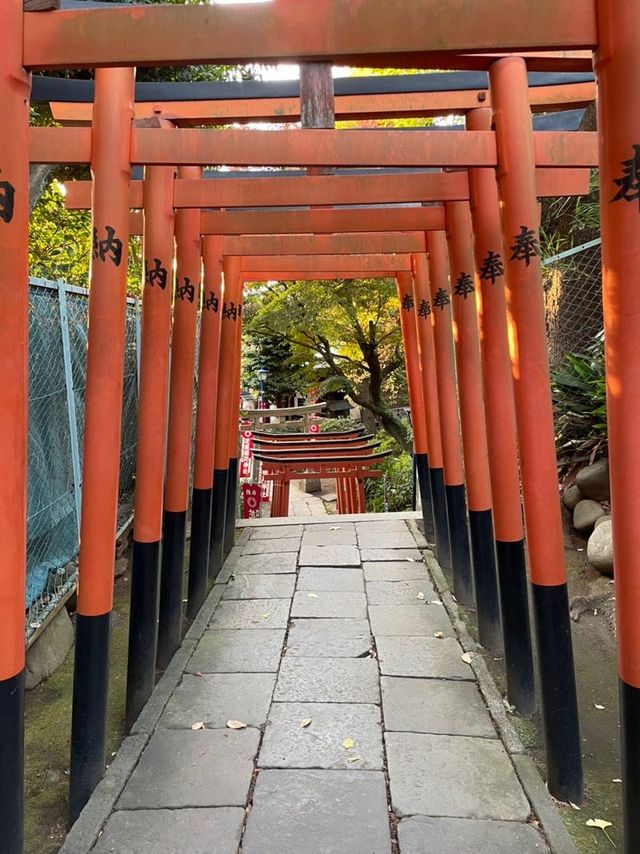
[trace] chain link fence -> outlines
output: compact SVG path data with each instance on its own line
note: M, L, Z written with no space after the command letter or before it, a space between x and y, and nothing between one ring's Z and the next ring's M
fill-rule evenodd
M29 329L29 440L28 463L26 631L28 641L35 634L47 617L76 585L83 438L88 316L88 291L62 283L30 278ZM120 501L119 526L125 523L130 513L135 476L139 335L139 307L135 299L129 298L127 305L120 481Z
M543 275L545 295L545 312L551 368L559 367L566 353L581 354L603 330L601 262L601 240L597 239L543 260Z

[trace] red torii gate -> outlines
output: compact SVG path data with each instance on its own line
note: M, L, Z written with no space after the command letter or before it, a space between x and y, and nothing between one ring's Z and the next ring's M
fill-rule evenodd
M441 16L435 5L405 1L399 14L398 3L381 0L374 13L368 3L353 12L327 0L321 6L302 0L286 15L283 1L251 9L251 27L247 27L247 9L195 8L96 9L24 15L17 0L9 0L0 11L8 48L0 59L0 109L13 132L7 135L2 164L0 261L7 275L2 299L7 333L0 338L0 351L5 367L5 401L0 427L5 452L0 471L1 529L9 567L18 569L5 588L7 619L3 622L2 705L8 725L3 733L3 756L7 757L7 798L2 799L8 850L18 850L21 798L14 779L21 757L20 682L23 659L21 604L24 575L24 522L26 415L26 334L28 79L22 68L175 63L285 58L355 61L400 66L421 64L490 68L500 165L498 173L507 241L536 239L532 144L522 59L496 56L500 50L532 51L528 59L538 67L550 67L544 49L568 49L566 65L587 68L594 48L600 93L601 160L603 247L612 480L618 596L627 851L635 851L640 835L638 780L632 771L640 753L634 734L640 705L639 623L635 606L640 579L640 560L635 547L633 502L626 499L630 484L640 473L640 451L625 433L639 409L640 381L635 367L637 296L636 288L638 212L625 202L637 201L637 144L640 120L625 104L625 92L634 91L640 71L636 47L640 14L634 3L603 0L568 0L539 4L531 17L529 2L493 2L488 16L486 3L454 1ZM555 618L565 610L564 572L558 557L559 526L549 513L555 484L547 378L537 370L544 361L544 339L539 300L539 257L514 257L506 262L519 347L516 388L529 547L533 546L537 565L547 564L545 573L532 569L538 617L546 622L539 632L542 663L554 674L545 694L545 710L551 709L568 672L552 662L567 641L567 622ZM94 218L98 231L97 264L92 279L92 317L102 319L94 324L89 361L91 422L110 424L108 402L117 403L113 383L105 385L97 364L119 373L118 307L109 304L124 291L120 266L99 258L107 227L126 235L128 215L128 124L134 112L127 74L97 71ZM106 557L112 545L90 510L83 531L81 561L91 570L92 584L81 585L79 632L88 641L108 619L110 603ZM106 437L107 454L95 460L86 491L89 505L113 515L109 500L90 491L103 475L105 487L112 483L118 433ZM561 709L548 720L546 740L571 756L576 738L562 726ZM559 768L550 768L550 787L560 791L567 783ZM94 427L84 463L106 448L93 445ZM534 477L534 460L545 468ZM129 37L135 14L136 41ZM99 410L99 389L104 395L103 409Z

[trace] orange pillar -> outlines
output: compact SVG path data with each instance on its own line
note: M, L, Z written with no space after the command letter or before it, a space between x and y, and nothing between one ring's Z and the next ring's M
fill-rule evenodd
M640 339L640 300L637 284L640 255L640 222L638 184L640 168L640 119L634 102L640 76L640 59L637 46L640 33L640 10L637 3L623 0L614 3L597 0L600 44L595 60L598 91L603 280L610 478L612 507L620 688L620 711L624 820L624 849L627 854L640 850L640 685L640 558L637 541L638 524L635 500L635 485L640 474L640 450L634 434L640 410L640 372L638 368L638 343Z
M187 618L194 619L206 596L207 588L213 478L220 337L223 298L222 277L222 237L203 236L203 252L204 282L200 337L194 467L192 499L191 537L188 587Z
M145 170L144 189L144 284L142 310L134 527L131 574L131 597L128 650L127 684L128 706L133 708L131 724L150 695L154 687L158 636L159 587L164 475L166 444L169 356L173 283L174 237L173 189L175 170L167 166L150 166Z
M471 218L468 201L445 203L445 211L449 251L454 325L454 336L468 502L469 522L479 640L486 648L499 649L502 644L493 526L481 363L479 347Z
M0 540L3 545L2 597L0 603L0 848L9 854L22 853L24 804L24 724L25 609L26 553L28 350L28 249L29 181L28 141L30 78L22 66L23 0L6 0L0 6L0 30L3 34L3 46L0 55L0 111L5 129L0 150L0 249L2 330L0 336L0 354L4 372L0 413L0 440L3 451L0 460Z
M512 310L515 396L528 553L532 583L546 748L548 788L553 796L564 801L580 802L583 794L580 741L564 556L564 548L557 473L542 284L532 127L525 61L514 56L496 61L489 70L498 156L498 179L502 210L502 224L509 303Z
M209 570L210 577L216 579L224 560L224 541L229 475L229 454L233 430L237 442L238 408L239 404L236 377L236 353L238 341L238 307L241 303L243 283L240 273L241 259L235 256L223 258L224 286L225 297L222 309L219 366L219 380L217 394L215 447Z
M462 450L452 329L451 296L449 281L449 265L445 232L428 232L427 237L434 336L435 356L444 468L444 475L454 592L459 600L467 605L473 603L473 581L472 577Z
M425 403L427 435L429 451L429 477L433 502L436 548L437 558L443 568L450 570L451 566L450 546L445 493L440 419L433 333L433 325L427 253L416 253L412 255L413 275L413 294L415 305L415 316L418 341L420 369Z
M93 176L92 205L93 246L90 279L82 498L70 769L70 819L75 820L104 772L105 759L109 645L117 519L124 362L130 179L130 145L135 71L131 69L97 69L95 76L91 162Z
M479 292L480 337L485 400L485 409L495 531L508 699L521 713L530 714L535 710L535 692L528 598L528 583L525 557L517 443L515 409L508 338L504 266L498 192L495 169L469 169L470 189L476 271L476 287ZM468 130L491 130L490 108L481 108L467 113L466 126Z
M396 277L400 309L400 317L405 359L405 364L413 433L413 446L422 507L422 513L426 539L432 543L435 538L433 506L428 473L429 466L425 404L419 362L418 346L415 319L415 304L413 296L412 274L408 271L398 271Z
M228 555L234 545L238 492L239 418L241 383L242 322L243 281L241 279L236 306L228 304L226 309L234 316L236 337L235 344L233 373L234 393L230 411L231 427L229 435L229 455L227 495L225 513L224 556ZM288 481L286 485L287 504L285 512L288 508L288 498L289 486Z
M202 274L200 223L200 211L196 209L182 209L176 212L175 223L176 251L176 278L173 310L167 452L165 480L162 559L158 640L159 665L165 667L181 642L182 632L185 535L188 510L194 394L196 333ZM201 178L201 168L192 166L181 166L178 171L178 178L193 179Z

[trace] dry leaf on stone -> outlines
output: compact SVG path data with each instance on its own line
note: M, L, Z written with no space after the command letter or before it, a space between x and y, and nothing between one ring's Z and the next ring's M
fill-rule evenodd
M362 757L355 756L353 757L348 757L347 759L347 763L352 763L362 761L361 758Z
M444 637L444 633L441 631L436 631L438 632L434 632L433 637L439 639L443 639Z
M418 592L417 596L416 594L416 599L420 600L424 600L425 598L425 596L423 592Z
M348 749L346 750L353 748L354 744L353 740L351 738L347 738L343 740L342 744L343 748Z
M265 620L269 618L270 616L270 614L269 613L265 613L261 615L261 619Z
M228 720L226 726L231 729L238 730L246 728L246 724L240 721L236 720Z
M191 729L194 731L202 730L206 729L205 723L201 721L193 724L192 723Z
M318 594L310 592L310 593L306 594L308 595L308 598L318 598Z
M329 530L334 531L341 530L341 527L339 526L330 526Z
M203 677L203 674L200 672L193 672L191 675L195 677Z
M311 724L312 720L313 719L303 719L300 724L301 728L305 728L309 726Z
M615 778L611 780L613 781L611 782L615 783L619 783L618 784L622 783L622 779L618 778Z
M471 653L467 652L466 652L461 655L461 660L466 663L470 665L472 661L472 657Z
M597 710L605 710L605 706L595 703L593 707Z
M438 600L431 600L430 604L437 605L443 605L442 601Z
M408 557L407 560L409 562L417 562L416 560L410 557Z

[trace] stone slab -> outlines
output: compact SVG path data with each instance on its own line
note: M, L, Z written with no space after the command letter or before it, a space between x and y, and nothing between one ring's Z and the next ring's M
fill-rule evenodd
M512 821L526 821L531 811L504 747L497 740L462 736L433 735L409 733L385 733L393 810L399 817L418 814L446 817L477 818Z
M389 676L420 677L439 679L460 680L474 680L474 674L470 666L461 659L463 649L454 637L438 639L431 637L378 637L376 644L381 674Z
M302 546L312 546L357 545L356 531L353 524L342 524L328 525L319 525L305 529L302 539Z
M250 535L250 540L266 540L290 538L301 538L303 533L303 529L302 525L292 525L290 526L278 526L252 529Z
M435 632L443 632L445 636L454 637L454 631L445 608L441 605L435 605L422 603L410 605L369 605L369 613L372 631L375 637L382 636L421 636L428 637L433 636Z
M410 531L405 527L403 531L393 530L376 530L360 531L358 534L358 541L361 548L370 549L405 549L416 550L416 542Z
M402 519L391 519L380 516L380 514L376 514L379 518L375 520L358 521L354 524L358 535L370 533L376 534L380 532L385 533L405 533L408 529L406 521Z
M299 562L301 566L359 566L361 561L359 549L354 545L314 546L303 546L300 551Z
M282 662L274 696L274 701L287 702L379 703L378 667L373 659L351 659L347 658L333 659L313 659L284 656Z
M295 574L276 574L272 573L263 575L243 575L233 576L226 587L222 598L226 600L233 599L267 599L282 598L289 599L293 596L295 585Z
M338 619L296 619L291 621L287 642L287 656L315 658L355 658L366 657L371 649L372 641L368 620Z
M384 561L382 562L367 562L363 563L364 576L366 582L386 581L392 582L397 581L424 580L428 580L429 576L426 566L420 561L413 562L409 561Z
M198 644L189 664L189 671L194 672L222 673L227 672L277 672L285 634L284 629L263 629L258 637L254 629L226 630L216 630L208 629Z
M321 854L390 854L391 847L384 775L379 771L290 770L267 770L259 772L243 842L243 854Z
M290 602L284 599L262 599L258 600L233 600L221 601L212 616L210 624L212 628L221 629L251 629L286 628L288 621Z
M228 720L238 720L252 727L262 727L266 721L276 677L273 673L204 674L200 676L185 674L182 683L176 688L159 722L161 728L174 728L190 729L194 723L202 721L210 728L224 728Z
M322 591L333 592L353 592L364 593L364 582L362 569L354 567L302 567L299 572L297 584L297 590L316 592Z
M432 818L424 816L413 816L399 822L398 833L400 849L403 854L476 854L482 851L492 854L538 854L550 851L540 833L532 825L516 822L506 822L466 819L442 818Z
M244 546L242 551L243 555L249 555L256 554L261 555L297 552L300 544L298 538L283 538L279 539L273 538L274 539L258 540L250 539Z
M353 593L343 592L339 593L322 591L317 593L305 591L297 591L294 597L291 612L291 617L324 618L342 618L365 619L367 615L367 605L364 593Z
M477 687L471 682L435 680L383 676L381 680L382 701L386 731L404 731L408 732L474 736L490 738L496 738L497 734Z
M425 578L421 580L399 581L380 581L368 582L366 586L367 602L371 605L390 605L415 604L420 601L436 599L437 595L430 581Z
M250 785L254 766L253 761L257 752L260 734L257 729L231 730L205 730L195 731L160 730L152 736L118 802L118 808L124 809L229 806L244 806Z
M152 810L117 811L110 818L93 851L102 854L174 854L186 851L185 840L188 840L188 854L227 854L238 849L245 813L240 807L222 807L210 809Z
M372 562L383 561L401 561L405 560L410 561L422 562L422 556L420 552L417 548L374 548L365 547L361 548L362 561Z
M375 705L338 703L273 703L259 754L258 766L265 768L307 768L381 770L383 766L383 751L380 708ZM343 746L344 739L351 739L354 746L348 749ZM306 726L302 726L302 721L312 721Z
M256 574L285 573L295 573L297 561L297 554L290 552L272 555L244 555L239 558L233 568L233 575Z

